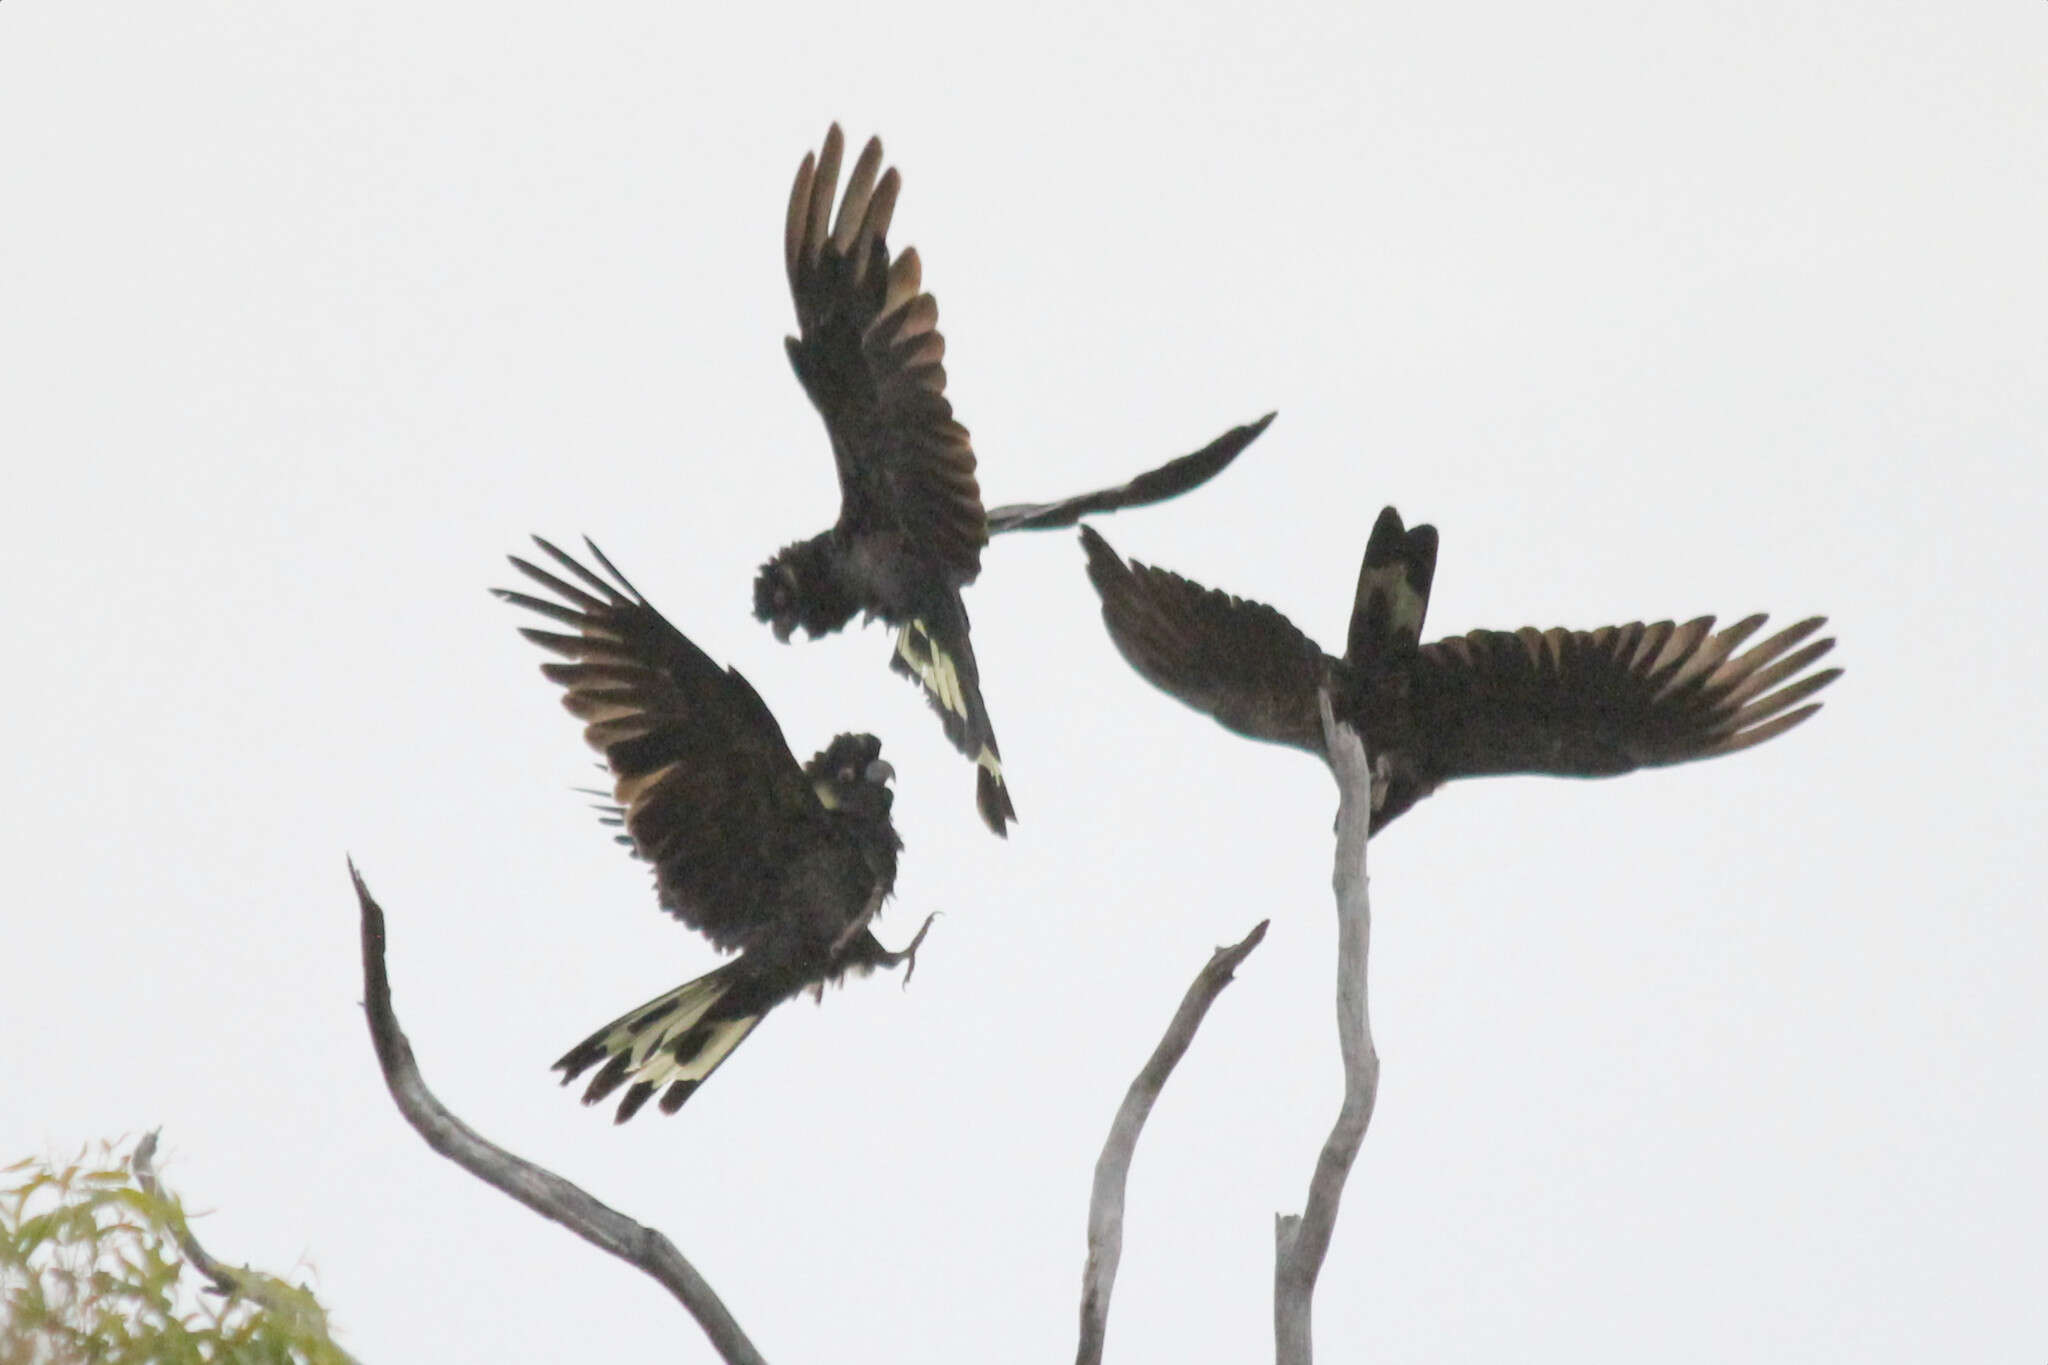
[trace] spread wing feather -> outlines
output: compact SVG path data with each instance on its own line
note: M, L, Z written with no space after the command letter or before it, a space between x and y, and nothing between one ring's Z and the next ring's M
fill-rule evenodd
M1321 755L1324 747L1317 695L1331 664L1324 652L1273 608L1206 588L1178 575L1134 562L1126 564L1097 532L1084 525L1080 533L1087 553L1089 575L1101 599L1104 621L1120 652L1145 679L1239 734L1255 739L1287 744Z
M648 604L593 544L585 543L610 580L538 536L535 542L574 582L514 556L512 565L559 600L499 589L500 598L570 628L568 633L526 627L521 634L570 662L543 664L542 673L564 688L564 707L585 722L585 738L605 759L624 831L638 854L654 867L662 906L726 951L747 944L782 870L819 842L830 838L824 811L764 702L737 670L721 668Z
M1840 670L1804 671L1833 647L1832 638L1802 644L1825 623L1820 616L1801 621L1742 653L1734 653L1767 619L1756 614L1715 633L1713 618L1579 630L1476 631L1424 645L1412 675L1412 734L1417 765L1434 781L1493 774L1534 773L1567 776L1606 776L1736 752L1789 730L1819 710L1819 703L1800 704L1839 676Z
M944 339L937 327L937 302L922 289L920 262L913 248L891 258L885 238L901 181L894 168L880 174L881 142L871 138L857 162L834 221L832 209L843 145L842 133L833 125L817 158L807 155L792 187L785 233L785 257L801 335L786 342L794 370L829 429L842 490L841 527L854 532L900 531L917 553L938 563L956 586L974 579L987 533L971 441L945 398Z
M1175 458L1116 487L1103 489L1050 503L1004 505L987 513L989 534L1013 531L1056 529L1074 525L1084 516L1107 513L1166 500L1197 488L1221 472L1268 427L1276 414L1270 413L1253 423L1234 427L1198 451Z

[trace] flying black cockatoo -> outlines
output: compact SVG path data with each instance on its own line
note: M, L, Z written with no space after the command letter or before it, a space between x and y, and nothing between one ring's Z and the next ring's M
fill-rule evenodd
M513 556L512 564L560 600L500 589L497 596L568 627L569 633L523 627L522 635L570 661L542 665L612 774L614 806L603 807L635 853L652 865L661 906L736 958L712 972L655 998L595 1032L554 1064L566 1083L599 1065L582 1098L589 1105L625 1086L616 1121L625 1122L657 1093L662 1111L672 1113L719 1067L769 1010L803 989L913 960L924 931L901 953L886 950L867 928L894 884L901 842L891 821L893 771L872 734L840 734L807 764L798 766L771 711L737 670L720 668L645 601L594 544L585 543L610 582L538 536L535 542L575 583Z
M818 156L805 155L788 206L784 254L801 335L786 340L790 362L830 435L841 491L840 517L830 530L783 548L761 568L755 584L755 612L785 643L799 626L813 637L840 630L859 612L898 627L892 669L920 681L952 744L977 764L977 809L999 836L1015 816L981 690L961 590L979 574L981 550L992 533L1073 525L1081 516L1154 502L1188 491L1214 476L1263 430L1272 417L1227 432L1211 444L1118 486L1054 502L983 510L968 432L951 414L935 300L922 290L919 258L911 247L892 257L885 239L901 182L895 168L881 173L882 145L871 138L858 159L833 218L844 141L834 124Z
M1120 652L1145 679L1243 736L1294 746L1327 758L1317 693L1328 687L1335 716L1360 727L1386 791L1377 793L1371 828L1376 831L1448 780L1515 773L1597 778L1732 753L1775 737L1811 716L1821 704L1797 705L1839 676L1840 668L1799 676L1834 645L1832 637L1802 645L1826 620L1809 617L1736 656L1735 650L1767 620L1760 613L1714 633L1714 618L1574 630L1478 631L1419 644L1438 548L1434 526L1407 528L1390 506L1373 527L1358 580L1345 655L1332 658L1275 610L1120 557L1091 527L1080 531L1106 625Z

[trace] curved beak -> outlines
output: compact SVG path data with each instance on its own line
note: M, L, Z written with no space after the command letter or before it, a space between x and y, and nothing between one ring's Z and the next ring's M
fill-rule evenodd
M878 785L884 785L893 780L895 773L894 767L886 761L878 758L869 764L865 770L864 777L867 782Z

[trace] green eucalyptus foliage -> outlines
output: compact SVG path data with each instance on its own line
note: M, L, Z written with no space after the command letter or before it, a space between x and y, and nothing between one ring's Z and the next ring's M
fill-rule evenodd
M32 1158L0 1170L0 1365L353 1365L352 1359L329 1339L324 1311L309 1291L244 1267L226 1267L234 1292L220 1290L180 1246L193 1248L184 1210L174 1195L134 1173L110 1143L89 1161L85 1152L67 1166Z

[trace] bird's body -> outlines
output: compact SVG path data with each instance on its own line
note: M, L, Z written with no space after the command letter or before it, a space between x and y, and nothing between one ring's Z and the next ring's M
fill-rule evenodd
M841 513L831 529L783 548L761 568L755 584L755 614L786 642L798 628L815 637L844 628L857 614L897 628L891 668L920 682L954 746L977 765L977 809L999 835L1015 817L979 679L962 592L980 573L982 550L992 533L1071 525L1082 515L1157 501L1187 491L1214 476L1264 429L1264 422L1234 429L1206 447L1120 485L1052 503L983 509L970 437L945 398L944 342L914 248L892 255L886 238L901 182L896 170L883 171L880 141L871 139L857 160L834 215L844 140L835 124L817 156L806 155L792 187L785 228L785 263L800 330L785 343L792 367L827 429L840 485Z
M766 705L736 670L720 668L654 610L592 545L608 581L545 541L536 542L576 583L516 558L511 562L559 600L501 591L502 598L572 628L573 634L525 628L526 637L572 662L543 665L614 778L607 818L654 871L659 904L735 960L635 1009L585 1040L556 1063L567 1081L598 1065L584 1098L590 1104L624 1086L619 1122L659 1094L662 1109L673 1113L774 1006L802 990L910 959L885 949L867 928L894 887L900 842L891 819L891 770L872 735L843 734L799 767Z
M1389 507L1375 525L1362 567L1344 656L1329 655L1273 609L1122 558L1092 529L1082 528L1090 578L1102 599L1104 620L1120 652L1147 680L1240 734L1326 756L1317 694L1328 690L1336 716L1361 728L1386 784L1372 821L1375 831L1451 779L1512 774L1596 777L1734 753L1782 733L1819 710L1819 703L1799 704L1839 676L1839 668L1798 676L1833 645L1832 638L1804 644L1825 618L1802 620L1739 655L1735 652L1767 619L1757 614L1714 633L1712 617L1592 630L1483 630L1420 644L1437 549L1434 527L1407 528Z

